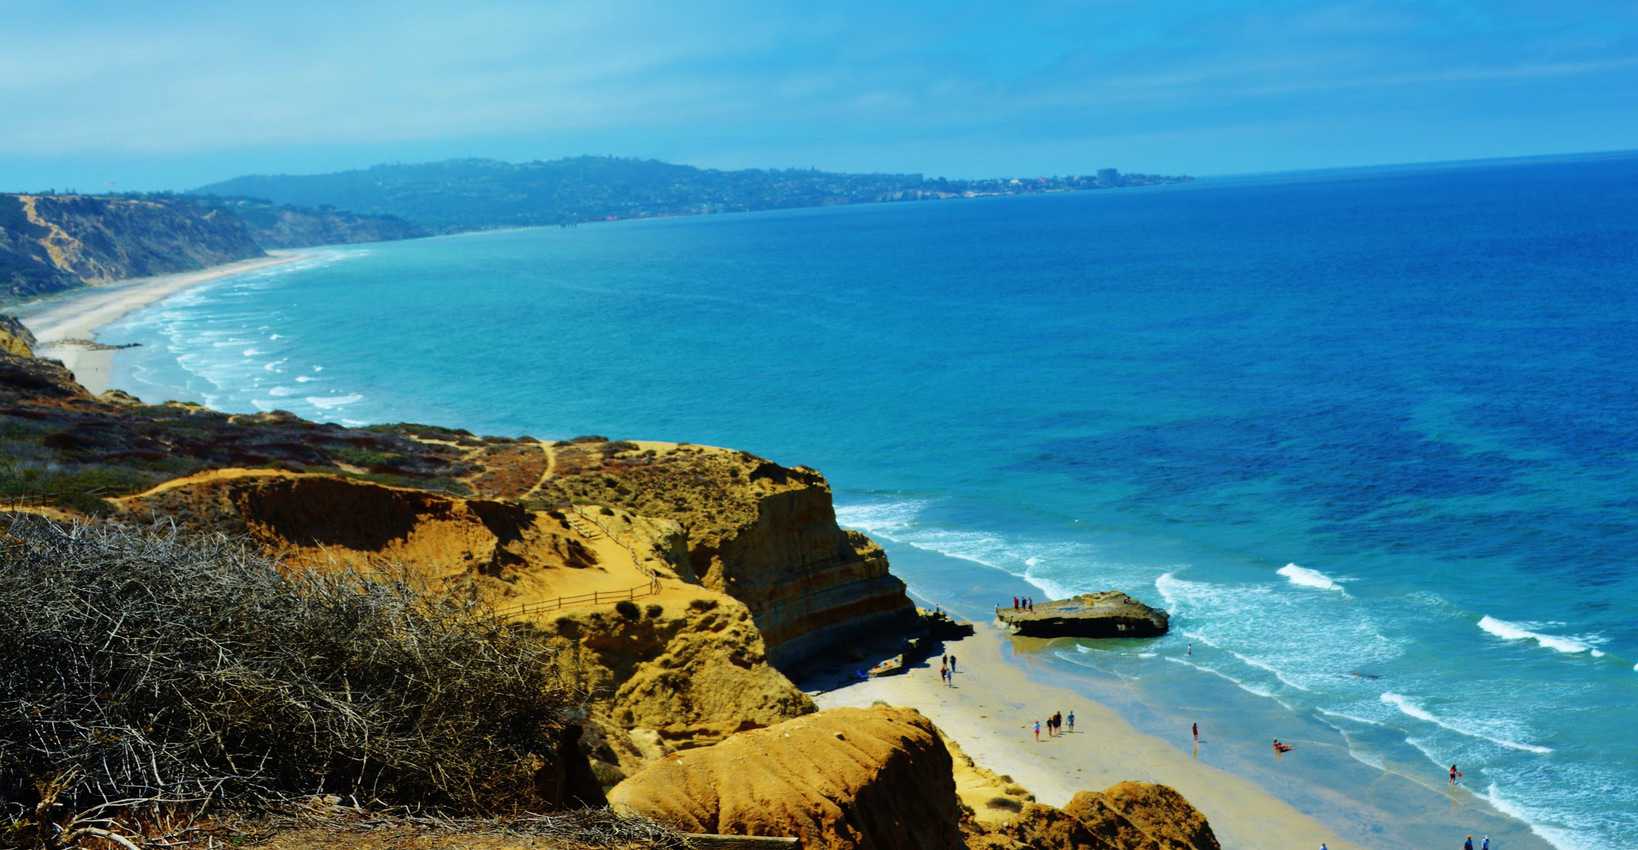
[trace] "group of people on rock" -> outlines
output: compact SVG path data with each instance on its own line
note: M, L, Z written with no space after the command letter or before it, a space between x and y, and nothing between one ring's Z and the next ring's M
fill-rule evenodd
M956 671L956 657L953 655L942 655L940 672L941 682L948 687L953 687L953 677Z
M1061 712L1056 712L1044 721L1050 738L1064 734L1065 730L1066 716ZM1067 731L1073 732L1075 723L1075 716L1072 709L1067 716ZM1039 741L1043 725L1043 721L1036 721L1034 725L1034 734L1037 741Z
M1033 611L1033 599L1028 597L1022 597L1014 596L1012 608L1016 610Z

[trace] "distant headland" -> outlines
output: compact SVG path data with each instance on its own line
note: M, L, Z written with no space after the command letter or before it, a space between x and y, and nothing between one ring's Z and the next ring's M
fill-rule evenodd
M1191 177L1125 173L1109 167L1084 175L963 179L931 178L918 174L848 174L805 169L718 170L633 158L584 156L554 160L513 163L489 159L460 159L418 164L389 164L329 174L244 176L200 187L192 194L255 198L302 207L333 207L363 214L395 216L435 233L506 227L573 224L593 221L886 202L936 200L1118 188L1190 181Z

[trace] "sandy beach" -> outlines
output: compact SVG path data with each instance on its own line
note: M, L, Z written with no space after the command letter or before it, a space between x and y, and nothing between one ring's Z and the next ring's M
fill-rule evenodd
M942 686L935 663L918 665L906 674L869 680L814 694L821 707L867 706L877 701L920 709L982 766L1014 778L1044 803L1063 806L1079 790L1098 790L1125 779L1169 784L1205 813L1224 847L1317 848L1323 841L1333 850L1360 850L1323 825L1246 779L1209 765L1196 750L1193 756L1138 730L1110 710L1073 691L1042 685L1010 656L1009 638L993 625L979 623L975 637L946 644L945 651L958 657L955 687ZM1075 732L1035 741L1032 722L1058 711L1075 713Z
M39 341L37 354L62 361L81 384L95 394L107 389L115 350L93 348L64 340L95 340L99 329L136 310L191 288L227 277L295 262L310 256L310 252L280 251L266 256L189 272L120 281L115 283L89 286L20 310L19 317Z

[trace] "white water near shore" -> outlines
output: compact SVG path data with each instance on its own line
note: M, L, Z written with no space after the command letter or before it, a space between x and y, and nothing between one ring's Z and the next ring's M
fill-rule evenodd
M187 272L89 286L21 305L17 309L20 318L38 340L37 355L60 360L86 389L96 394L108 388L115 349L89 347L73 340L97 340L98 331L135 311L197 287L233 277L297 264L315 255L314 251L279 251L263 257Z

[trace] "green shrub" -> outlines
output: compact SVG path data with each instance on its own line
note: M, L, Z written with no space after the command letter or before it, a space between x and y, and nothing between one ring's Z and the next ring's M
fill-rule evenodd
M630 600L620 600L615 605L616 612L622 617L628 620L634 621L640 618L641 612L636 603Z

